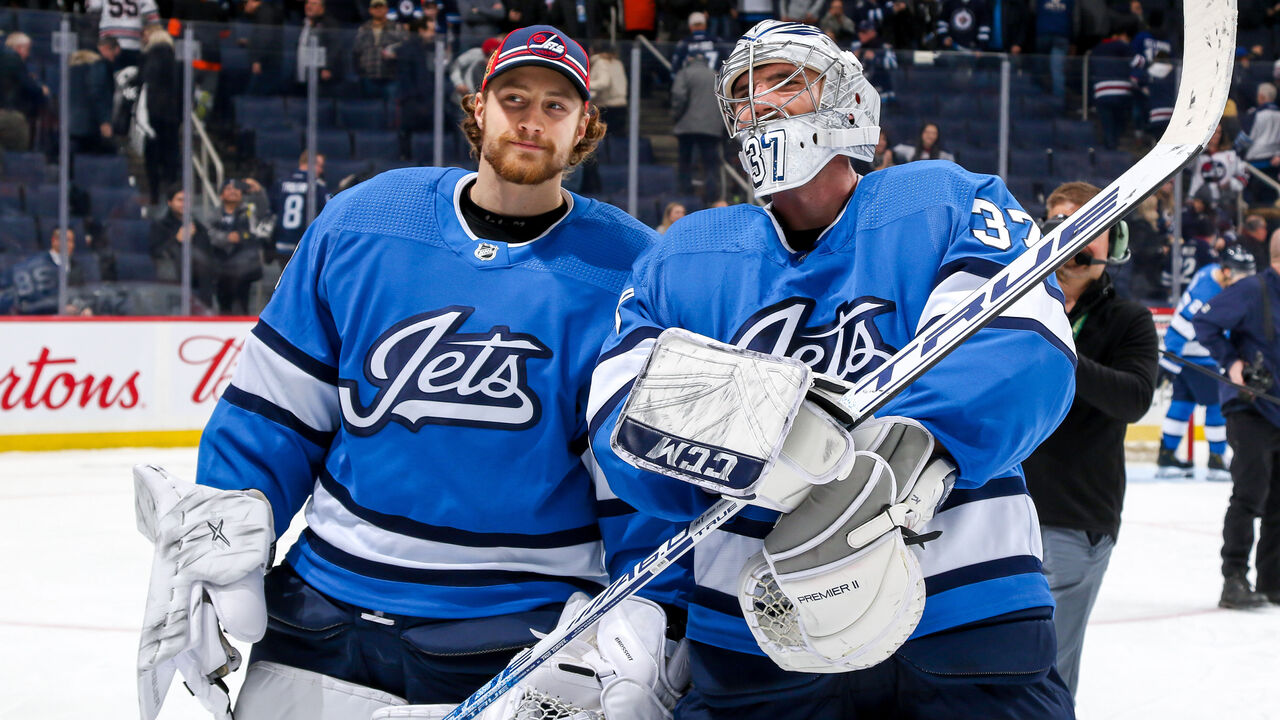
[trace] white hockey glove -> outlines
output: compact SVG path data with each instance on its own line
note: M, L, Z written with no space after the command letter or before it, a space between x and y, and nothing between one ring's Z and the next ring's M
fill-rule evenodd
M221 678L240 666L240 654L224 639L218 623L234 638L254 643L264 635L267 619L263 589L264 572L271 560L274 537L271 507L260 493L221 490L182 481L156 466L140 465L134 468L136 512L139 531L154 543L154 554L138 657L139 703L143 720L155 720L175 672L181 672L186 686L217 719L231 719L228 691Z
M666 614L658 604L632 595L607 612L593 629L579 635L481 713L478 720L671 720L673 707L689 683L687 645L666 639ZM380 709L372 715L375 720L439 720L453 710L453 705L413 705ZM560 618L559 625L564 626L590 598L578 592L568 600ZM541 648L540 644L531 650L536 654Z
M800 361L737 348L681 329L667 329L658 338L621 411L611 443L618 456L637 467L680 479L723 495L784 512L796 508L813 487L845 476L853 466L853 443L843 424L833 397L848 387L836 380L815 375Z
M750 560L740 576L740 604L757 643L782 669L809 672L842 672L870 667L890 657L914 631L923 612L925 593L923 576L912 546L930 537L920 534L954 484L955 468L947 458L935 456L935 439L916 421L898 417L871 418L852 432L857 458L851 473L842 480L815 487L796 510L782 517L765 540L764 551Z

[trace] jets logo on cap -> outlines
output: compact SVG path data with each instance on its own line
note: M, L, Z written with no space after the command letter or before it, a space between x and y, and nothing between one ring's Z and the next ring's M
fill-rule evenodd
M563 40L555 34L543 31L532 34L527 44L527 48L532 54L551 59L563 58L566 53L566 46Z

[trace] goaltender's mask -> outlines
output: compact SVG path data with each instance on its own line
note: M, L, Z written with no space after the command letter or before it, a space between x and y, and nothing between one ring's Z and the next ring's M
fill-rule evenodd
M861 64L853 54L842 50L818 28L800 23L766 20L755 25L740 39L720 70L716 92L728 131L741 146L740 159L758 196L805 185L838 154L871 162L879 134L880 96L863 75Z

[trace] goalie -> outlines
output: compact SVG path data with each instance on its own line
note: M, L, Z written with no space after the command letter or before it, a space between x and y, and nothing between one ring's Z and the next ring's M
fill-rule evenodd
M834 399L851 381L864 377L1038 238L1037 226L997 177L972 174L947 161L918 162L858 177L849 158L870 159L878 136L879 100L856 59L811 26L766 20L747 31L722 67L717 83L723 115L757 193L771 198L769 207L742 205L688 215L638 260L593 378L588 414L594 451L616 494L643 512L687 523L723 494L754 504L696 546L688 631L693 688L675 711L682 720L774 720L869 717L1070 718L1072 699L1054 669L1053 601L1041 571L1038 523L1019 465L1064 417L1072 396L1075 356L1058 286L1045 280L895 398L874 418L847 432Z

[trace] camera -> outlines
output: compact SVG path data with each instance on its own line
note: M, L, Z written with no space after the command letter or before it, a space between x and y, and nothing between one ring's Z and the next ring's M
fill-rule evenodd
M1274 386L1274 377L1265 365L1262 353L1258 350L1252 363L1246 363L1242 369L1242 375L1245 385L1259 394L1264 394Z

